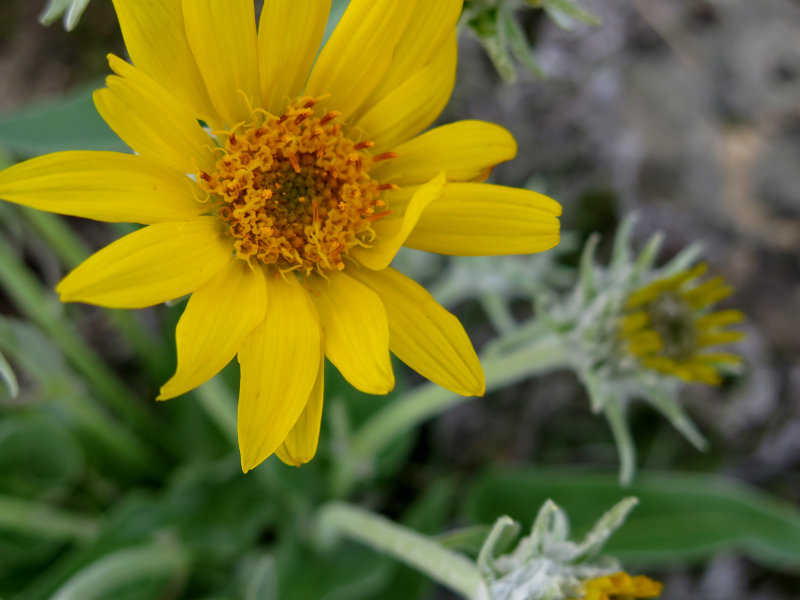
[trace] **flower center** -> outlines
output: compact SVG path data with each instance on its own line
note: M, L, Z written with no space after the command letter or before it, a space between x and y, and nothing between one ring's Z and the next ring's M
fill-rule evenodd
M242 125L229 132L214 174L200 170L197 179L200 187L210 195L214 210L228 227L238 259L275 266L282 271L300 270L306 272L345 269L344 259L353 246L370 244L375 238L374 221L389 214L381 195L382 190L397 189L393 184L381 184L368 175L370 163L395 156L388 154L371 157L365 152L375 145L370 141L355 142L344 134L335 111L320 117L313 112L317 99L305 98L289 104L284 114L278 117L259 110L254 126Z
M678 294L674 292L663 292L647 305L645 309L649 317L651 329L657 333L663 344L660 354L669 358L680 360L690 357L697 349L698 338L694 320L694 314L691 306Z

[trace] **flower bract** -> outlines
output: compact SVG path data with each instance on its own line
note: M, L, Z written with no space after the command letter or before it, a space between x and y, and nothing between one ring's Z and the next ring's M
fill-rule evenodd
M516 155L516 142L504 128L480 121L464 121L429 129L449 99L456 74L456 27L462 0L352 0L330 39L320 51L331 0L267 0L257 22L253 0L113 0L132 64L111 55L112 75L93 98L100 115L136 154L69 151L33 159L0 173L0 198L44 210L104 221L137 223L146 226L100 250L68 275L57 288L62 300L119 308L141 308L191 294L176 330L178 369L161 390L160 400L178 396L209 380L237 354L241 369L237 425L243 470L247 471L274 453L289 464L300 465L316 453L324 391L323 370L325 356L353 386L367 393L385 394L395 386L389 351L422 375L461 395L481 395L485 379L469 338L456 318L436 303L424 289L389 265L401 246L453 255L521 254L546 250L559 242L559 204L534 192L481 183L495 165Z

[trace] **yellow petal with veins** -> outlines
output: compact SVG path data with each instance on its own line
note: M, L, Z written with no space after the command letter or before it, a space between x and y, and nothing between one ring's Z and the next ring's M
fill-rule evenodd
M392 390L395 382L389 352L389 328L385 310L378 295L367 287L343 273L332 273L325 279L315 276L309 283L312 298L316 306L322 323L325 352L329 359L351 385L363 392L373 394L385 394Z
M178 363L176 373L161 389L158 399L164 400L181 395L202 384L214 376L231 361L238 351L244 338L264 320L267 300L265 276L261 268L252 268L242 260L233 260L215 277L192 294L176 328L176 338Z
M544 251L558 244L560 227L558 218L562 209L555 201L543 195L527 190L478 183L454 183L446 185L441 197L427 207L405 242L408 247L444 254L469 256L519 254Z
M311 73L305 94L316 97L330 96L325 105L342 113L346 120L353 115L366 100L390 68L395 49L417 4L417 0L352 0L328 42L324 47Z
M198 123L190 110L163 87L143 72L115 56L109 55L109 63L118 76L107 77L107 88L94 92L94 99L97 110L112 129L137 153L183 173L194 173L197 167L212 169L216 159L212 150L212 140Z
M217 112L228 127L250 120L252 115L250 108L260 105L261 95L258 66L258 48L254 5L252 0L183 0L183 11L187 39L206 85L211 100Z
M400 248L406 241L424 212L429 206L440 198L445 187L445 179L444 174L440 174L430 182L418 188L404 210L402 216L380 220L374 226L378 238L372 247L354 247L351 251L351 256L360 263L370 269L379 270L386 268L394 258Z
M504 128L487 122L468 120L437 127L392 149L398 158L375 164L369 173L377 179L398 184L402 187L424 183L443 170L450 182L472 181L485 178L493 166L516 157L517 145L512 135Z
M266 109L274 114L280 114L286 108L287 100L300 97L319 49L330 11L331 0L269 0L265 4L261 14L258 31L262 96Z
M482 395L485 390L485 380L480 362L463 327L457 318L437 303L425 289L412 280L390 267L381 271L367 271L363 269L351 269L351 275L377 292L383 302L389 320L390 336L390 348L402 361L425 377L454 392L465 396Z
M63 302L83 302L113 308L140 308L150 306L181 297L198 289L229 263L231 255L231 243L220 231L218 219L211 217L201 217L190 221L163 223L148 226L124 237L95 253L64 278L56 289Z
M382 153L413 137L426 128L439 116L449 100L455 81L457 57L456 35L454 31L438 55L427 65L370 108L366 114L356 122L356 128L364 130L369 138L375 142L375 153Z
M298 467L310 461L315 456L318 445L324 396L324 373L325 365L324 356L320 356L320 364L316 382L309 397L307 405L281 447L276 450L276 455L287 465Z
M46 155L15 165L0 173L0 199L46 211L109 222L125 222L147 224L169 221L184 221L198 216L208 208L198 202L199 190L195 183L184 175L139 156L112 152L93 152L71 151Z
M191 107L198 118L213 121L218 120L209 98L205 85L186 38L181 0L113 0L114 5L128 52L134 64L153 79L160 82L169 82L171 92L186 105Z
M367 105L373 104L396 89L428 64L441 53L447 50L443 47L454 31L462 10L463 0L426 0L419 3L407 25L405 34L400 39L389 70L377 88L373 92Z
M241 367L241 379L237 420L242 469L246 472L254 468L278 449L284 442L306 407L318 376L318 368L321 350L321 329L315 309L307 293L291 273L287 278L268 279L267 295L268 299L265 321L244 340L238 356Z

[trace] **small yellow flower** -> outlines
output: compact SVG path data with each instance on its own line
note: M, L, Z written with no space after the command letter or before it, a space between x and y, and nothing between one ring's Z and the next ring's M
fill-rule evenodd
M631 294L625 304L626 314L622 323L622 336L627 344L627 348L645 367L689 381L718 385L721 381L715 366L726 364L741 364L741 358L730 353L704 352L708 348L737 341L743 337L743 332L724 329L743 320L743 314L736 310L710 311L711 306L730 295L733 289L719 276L701 283L696 282L707 270L707 265L699 264L694 267L671 277L657 280Z
M584 584L584 594L582 598L577 600L621 600L651 598L656 598L660 596L662 591L662 584L643 576L632 576L625 572L614 574L593 579Z
M209 380L237 354L241 367L238 428L243 471L251 469L275 452L288 464L301 465L315 455L323 400L323 355L328 358L351 384L365 392L384 395L395 385L389 351L439 385L466 396L484 393L483 371L463 326L419 285L388 266L401 246L454 255L518 254L546 250L559 242L559 204L537 193L481 183L495 164L513 158L517 146L508 131L486 122L464 121L424 131L438 117L453 89L456 66L456 27L463 0L353 0L327 44L318 53L330 9L330 0L266 0L257 28L253 0L113 0L133 65L111 55L114 74L94 97L100 115L137 155L102 152L65 152L37 158L0 173L0 198L44 210L105 221L147 225L94 254L57 286L62 299L118 308L139 308L192 294L177 327L178 371L161 389L160 400L178 396Z

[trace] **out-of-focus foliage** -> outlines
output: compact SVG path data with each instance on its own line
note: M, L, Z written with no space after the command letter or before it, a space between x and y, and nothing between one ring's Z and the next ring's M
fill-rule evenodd
M520 19L520 11L532 8L543 9L551 19L563 28L570 29L579 24L590 25L599 25L599 20L587 12L572 0L466 0L462 20L482 44L497 71L506 82L511 83L517 79L516 62L535 75L543 75Z
M766 565L778 568L790 568L800 560L800 515L796 508L730 479L703 474L659 473L641 473L630 487L621 490L613 474L575 470L528 470L486 471L467 492L464 512L466 521L489 523L504 513L515 519L525 519L533 506L550 498L566 509L577 531L584 531L597 519L598 507L630 495L639 498L640 504L608 545L607 551L628 563L650 568L681 562L699 562L718 552L738 551Z
M126 147L100 117L95 109L92 99L93 88L79 90L57 100L44 102L0 117L0 147L22 159L63 150L106 150L125 151Z

